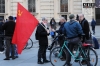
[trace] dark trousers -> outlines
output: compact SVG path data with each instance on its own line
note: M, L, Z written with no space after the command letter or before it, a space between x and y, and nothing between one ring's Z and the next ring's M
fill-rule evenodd
M72 52L74 48L76 45L77 44L68 44L68 46L67 46L71 52ZM70 64L71 58L71 56L68 50L67 53L67 64Z
M3 39L4 38L0 37L0 51L4 51L4 47L2 46L4 46Z
M58 40L60 45L60 47L62 47L64 43L64 38ZM63 59L64 58L66 58L66 56L64 52L62 52ZM66 50L65 46L64 49Z
M95 26L92 26L92 29L94 35L95 33Z
M48 46L44 45L45 46L39 46L38 55L38 62L41 61L42 58L44 62L46 59L47 61L46 56L46 50Z
M5 37L6 40L6 52L5 53L6 58L9 58L10 55L10 50L11 50L11 56L12 56L12 58L14 58L14 54L15 54L14 44L11 43L11 37ZM11 50L12 49L12 50Z

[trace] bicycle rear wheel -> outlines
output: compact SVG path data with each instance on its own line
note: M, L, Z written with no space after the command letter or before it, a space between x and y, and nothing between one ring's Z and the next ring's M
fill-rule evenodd
M33 43L32 39L29 39L24 49L28 49L32 48L33 44Z
M65 66L66 64L67 58L66 60L67 56L65 49L61 50L61 47L56 47L53 49L52 50L50 53L50 61L53 66ZM65 56L63 58L63 54L65 54Z
M88 56L90 59L90 64L94 65L92 66L97 66L98 60L98 56L96 52L93 48L89 48L89 51Z

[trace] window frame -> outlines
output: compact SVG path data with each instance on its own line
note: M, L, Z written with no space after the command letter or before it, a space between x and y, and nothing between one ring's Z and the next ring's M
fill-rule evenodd
M5 7L6 9L6 1L4 0L0 0L1 4L0 2L0 13L5 13L6 11ZM4 4L1 2L4 1Z
M35 11L33 11L33 8L31 12L29 9L29 5L30 5L32 4L29 4L29 2L28 1L30 0L27 0L28 3L28 7L28 11L32 13L36 13L36 4L36 0L35 0L35 4L33 5L31 6L33 7L35 5Z
M61 8L62 5L61 5L61 0L60 0L60 11L62 13L66 12L67 14L68 10L69 10L69 4L67 5L67 11L65 10L66 8L65 8L66 7L64 3L64 8L63 9ZM69 0L67 0L67 3L69 3ZM63 10L63 11L62 11Z

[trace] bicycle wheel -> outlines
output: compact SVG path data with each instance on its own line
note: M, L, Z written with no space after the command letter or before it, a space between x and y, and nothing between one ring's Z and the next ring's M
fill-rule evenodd
M65 66L66 64L67 58L66 60L67 55L65 50L64 48L61 52L61 47L56 47L53 49L52 50L50 53L50 61L53 66ZM64 59L62 59L63 55L62 56L63 52L65 55Z
M85 65L89 66L91 64L93 66L97 66L98 58L98 56L96 52L93 48L88 48L90 49L86 49L87 60L85 60L86 62L86 64L82 64L82 62L81 64L82 60L79 61L80 65L81 66L87 66ZM81 58L82 58L81 54L80 57Z
M92 66L97 66L98 60L98 56L96 52L93 48L89 48L89 51L88 56L90 59L90 64L94 65Z
M32 39L29 39L24 49L28 49L32 48L33 44L33 43Z

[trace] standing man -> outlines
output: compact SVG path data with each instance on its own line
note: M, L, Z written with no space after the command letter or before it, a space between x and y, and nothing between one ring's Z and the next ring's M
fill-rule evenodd
M46 55L46 50L48 46L48 40L49 30L47 26L47 21L48 23L47 18L42 18L42 23L39 24L37 28L38 37L39 43L38 57L38 64L41 64L51 62L47 60ZM42 60L43 60L43 61L42 62Z
M2 28L4 28L2 29L6 31L5 32L6 46L6 50L5 54L6 58L3 60L11 60L9 59L10 57L10 49L11 51L11 57L13 61L15 58L14 54L15 54L14 44L11 43L13 34L14 32L15 26L15 22L13 21L13 17L11 16L7 17L9 18L9 21L4 24Z
M72 52L72 51L74 47L75 46L82 40L78 37L81 36L83 33L82 28L80 24L75 20L75 18L74 14L72 14L69 16L70 20L70 21L65 23L64 27L65 29L65 34L67 37L69 42L68 47L71 52ZM71 66L70 62L71 60L71 56L69 52L67 50L67 66Z
M89 33L90 31L88 22L85 18L83 14L79 14L79 21L82 27L83 32L85 35L83 39L83 43L85 40L89 40Z
M94 34L95 34L95 30L96 20L95 22L94 18L92 18L91 25L93 33Z

